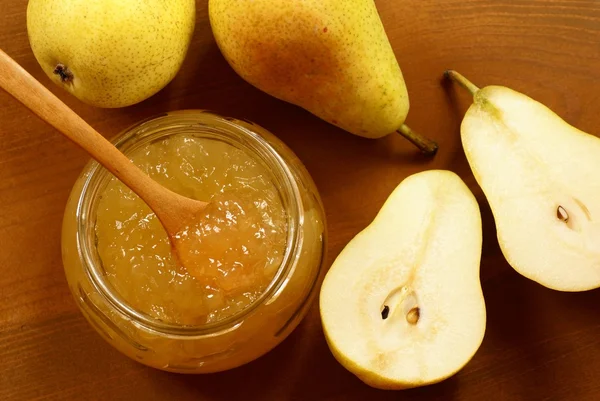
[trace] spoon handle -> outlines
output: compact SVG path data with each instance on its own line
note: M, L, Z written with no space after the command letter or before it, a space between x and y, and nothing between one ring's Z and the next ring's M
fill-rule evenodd
M78 145L144 200L152 210L156 213L168 230L173 227L166 227L170 223L168 205L186 203L183 197L162 187L138 168L122 153L112 144L94 129L4 52L0 48L0 86L45 121L51 125L73 142Z

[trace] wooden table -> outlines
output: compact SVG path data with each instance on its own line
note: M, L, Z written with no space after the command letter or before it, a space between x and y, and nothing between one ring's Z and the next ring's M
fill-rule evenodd
M600 2L596 0L378 0L377 4L409 86L412 108L408 121L416 129L440 142L440 151L434 159L423 158L398 135L371 142L345 133L295 107L278 101L245 84L225 63L212 39L205 1L198 1L197 23L191 50L179 75L165 90L141 104L124 109L102 110L87 106L53 86L40 69L30 51L26 31L26 0L2 0L0 7L0 46L100 131L109 137L136 121L162 111L186 108L207 108L223 114L250 119L277 133L302 158L322 193L329 221L328 267L347 242L371 220L394 187L409 174L431 168L450 169L460 174L477 196L483 213L484 241L481 275L488 313L487 333L478 354L458 375L438 385L401 392L386 392L369 388L345 370L332 357L323 338L316 301L306 319L284 343L257 361L229 372L203 376L183 376L149 369L123 356L102 340L84 320L71 298L62 269L60 253L61 215L71 187L88 157L0 90L0 400L364 400L600 400L600 290L573 294L550 291L518 275L505 261L496 242L492 214L465 161L459 138L459 123L468 103L468 96L441 82L444 69L457 68L479 85L504 84L538 99L583 131L600 134Z

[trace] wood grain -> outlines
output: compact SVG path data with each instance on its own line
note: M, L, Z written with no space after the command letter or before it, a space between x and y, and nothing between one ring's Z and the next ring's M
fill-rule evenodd
M60 260L60 229L63 209L73 182L88 158L5 93L0 91L0 350L0 400L333 400L599 400L600 396L600 290L573 294L550 291L516 274L504 260L497 245L491 212L468 168L459 140L459 123L468 103L468 95L440 81L445 68L455 68L480 85L503 84L532 96L584 131L600 135L600 2L592 0L378 0L377 5L408 84L412 104L408 124L439 142L440 150L435 159L425 159L398 135L371 141L349 135L294 107L268 97L242 81L225 63L213 41L207 17L206 1L198 1L197 23L191 50L179 75L168 87L144 103L124 109L100 110L85 105L53 86L38 66L28 46L25 19L26 0L0 0L0 47L108 138L140 119L168 110L201 108L257 122L281 137L305 163L321 191L328 215L330 236L328 265L356 233L370 222L389 193L405 176L424 169L445 168L459 173L480 200L484 226L484 244L481 274L488 312L487 334L477 355L458 375L437 385L403 392L388 392L371 389L343 369L330 354L323 338L316 303L300 327L280 346L259 360L233 371L205 376L183 376L152 370L127 359L107 345L86 323L71 300Z

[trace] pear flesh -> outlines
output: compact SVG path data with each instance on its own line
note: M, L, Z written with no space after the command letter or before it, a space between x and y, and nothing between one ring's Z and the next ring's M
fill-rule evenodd
M212 30L219 48L233 69L245 80L259 89L279 99L299 106L326 121L356 135L369 138L380 138L397 130L428 154L436 153L437 145L413 132L403 125L409 110L409 99L403 76L373 0L209 0L209 15Z
M448 171L434 170L416 174L405 179L392 193L372 223L355 237L338 256L325 278L320 295L320 311L326 339L333 354L340 363L367 384L381 389L404 389L438 382L458 372L473 356L482 342L486 324L486 311L479 278L482 238L481 219L478 204L469 189L456 174Z
M522 275L552 289L564 291L582 291L600 287L600 179L600 139L574 128L544 105L516 91L500 86L490 86L480 89L473 87L474 101L465 115L461 128L463 147L475 178L483 190L494 215L500 247L509 264Z
M195 26L195 0L96 0L92 1L70 0L30 0L27 9L27 29L31 48L39 64L51 80L87 104L108 108L123 107L137 103L155 94L170 82L178 72L185 58Z

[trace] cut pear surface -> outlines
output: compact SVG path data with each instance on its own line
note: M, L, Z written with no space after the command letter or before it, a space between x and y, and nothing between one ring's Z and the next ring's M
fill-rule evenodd
M500 247L507 261L521 274L549 288L564 291L582 291L600 287L600 140L571 126L542 104L520 93L505 87L491 86L479 90L474 86L474 102L465 115L461 128L463 147L475 177L485 194L494 215Z
M355 237L338 256L325 278L320 295L320 310L325 335L332 353L343 366L371 386L386 389L410 388L438 382L456 373L471 359L481 344L485 332L486 312L479 278L482 238L480 211L477 202L468 188L456 174L448 171L434 170L416 174L405 179L392 193L372 223Z

